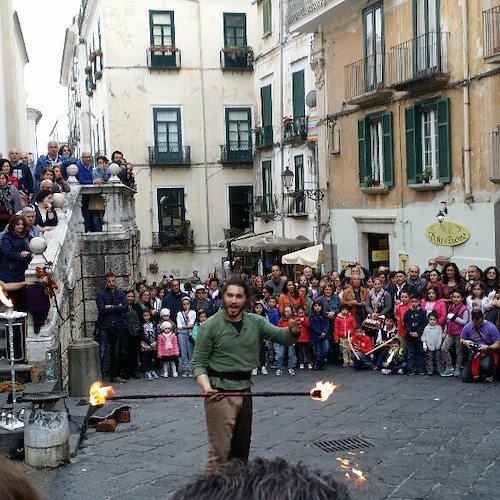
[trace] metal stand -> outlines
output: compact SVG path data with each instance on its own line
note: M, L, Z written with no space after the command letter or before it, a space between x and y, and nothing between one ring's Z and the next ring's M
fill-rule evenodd
M9 352L11 373L12 393L12 418L7 417L5 422L1 422L0 426L8 430L14 430L24 426L24 422L18 419L18 416L16 410L17 399L16 394L16 386L14 360L15 356L14 347L14 334L13 325L14 321L27 316L27 313L15 311L11 308L8 308L6 313L0 313L0 319L7 319L9 339Z

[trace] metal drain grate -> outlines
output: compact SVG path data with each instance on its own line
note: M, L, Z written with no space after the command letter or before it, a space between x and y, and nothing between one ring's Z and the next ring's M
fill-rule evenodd
M330 453L342 451L355 450L359 450L367 448L374 447L370 442L363 438L357 437L348 437L346 438L338 439L329 441L325 441L313 443L313 445L320 449L326 453Z

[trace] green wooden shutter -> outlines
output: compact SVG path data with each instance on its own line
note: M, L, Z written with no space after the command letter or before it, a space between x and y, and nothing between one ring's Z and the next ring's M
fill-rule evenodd
M367 121L364 119L360 119L358 122L358 136L359 166L359 182L361 187L365 185L364 177L368 175L368 171L369 167L367 159L367 142L368 138L367 129Z
M450 138L450 125L449 102L449 98L436 100L438 146L438 178L440 183L447 183L451 182L451 161Z
M261 88L261 96L262 118L262 123L263 127L272 125L272 103L271 88L271 84Z
M263 25L263 35L268 35L271 31L270 7L270 0L264 0L262 5Z
M382 115L383 141L383 160L384 182L385 186L394 186L394 173L393 150L393 138L392 115L391 111Z
M405 113L406 139L406 166L407 180L408 184L415 184L416 182L417 170L418 166L417 153L419 146L416 139L416 134L418 126L416 122L417 112L415 107L406 108Z
M293 116L295 118L305 116L305 90L304 69L296 72L292 73L292 94Z

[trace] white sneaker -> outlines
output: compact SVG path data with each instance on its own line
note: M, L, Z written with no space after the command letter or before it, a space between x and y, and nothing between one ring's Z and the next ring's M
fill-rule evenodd
M266 367L264 366L262 367L261 368L261 374L264 375L268 375L268 371Z
M165 371L162 375L162 377L167 378L169 377L169 374L166 372Z
M154 370L150 372L153 379L159 379L159 377L157 373Z
M309 370L312 370L313 369L313 365L311 363L307 363L309 364L307 365Z
M282 374L282 369L278 369L277 368L276 373L277 376L281 376Z
M174 372L173 375L174 378L178 378L178 372Z
M255 367L252 371L252 376L256 376L258 373L257 367L256 369Z
M154 378L151 372L152 371L149 371L145 373L145 378L149 380L153 380Z
M303 370L304 368L304 364L300 364L299 367L300 370Z
M295 375L295 371L293 369L289 369L288 372L290 376L294 376Z
M381 370L381 373L385 375L389 375L391 374L391 370L387 369L385 369L385 368Z
M183 378L187 378L188 377L188 373L187 371L183 371L182 376Z
M401 375L404 375L404 370L403 369L399 369L397 373Z

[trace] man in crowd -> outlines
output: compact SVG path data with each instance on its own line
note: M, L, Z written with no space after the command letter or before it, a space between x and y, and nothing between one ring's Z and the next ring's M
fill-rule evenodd
M213 474L219 465L232 459L248 460L251 439L252 417L252 400L250 396L225 396L224 392L232 392L249 393L252 385L251 377L252 369L259 365L259 346L261 338L289 346L298 340L300 328L296 320L290 319L288 329L281 329L272 325L263 317L246 312L250 299L250 292L247 283L239 278L230 278L222 291L223 307L212 318L201 326L196 342L193 363L193 374L202 391L212 396L205 399L205 411L209 444L209 456L206 468L208 474Z
M180 290L180 281L175 279L171 281L170 290L165 296L162 301L162 308L166 308L170 310L170 316L174 322L176 321L177 313L182 310L182 299L188 295Z
M414 286L418 291L420 294L426 285L426 281L422 278L420 276L420 268L416 265L411 265L409 269L408 278L408 283Z
M282 274L280 266L275 264L271 269L271 278L266 281L264 285L272 287L273 291L273 295L278 296L283 292L283 286L287 279L286 277L282 276Z
M406 291L410 296L418 293L418 291L414 284L410 283L407 279L406 273L402 269L396 272L395 278L396 280L395 286L391 288L390 292L394 307L400 302L400 295L402 291Z
M207 314L207 316L210 316L210 300L205 296L206 289L204 285L198 284L195 288L195 297L191 301L191 309L197 312L203 309Z
M19 185L18 190L24 205L28 204L34 192L34 181L29 165L29 160L25 162L27 155L23 154L22 157L20 152L15 148L11 148L9 151L9 158L13 166L12 173L18 180Z
M51 167L58 166L62 168L63 177L67 179L66 170L66 164L76 163L74 158L65 158L58 154L58 145L57 141L49 141L47 146L48 150L47 154L39 157L36 164L34 177L38 181L40 181L40 175L43 169Z
M365 315L365 305L368 294L368 290L361 285L361 276L359 272L353 270L351 278L351 285L344 290L342 298L343 302L352 307L351 312L355 317L357 325L363 322Z
M96 300L98 312L98 340L100 348L101 368L102 374L104 378L104 362L108 343L110 348L111 382L121 383L126 381L120 377L120 342L124 333L125 325L123 317L124 313L128 311L128 303L125 295L123 291L117 288L116 277L112 272L105 275L105 287L98 292Z
M77 161L78 172L76 175L78 182L82 185L102 184L106 181L102 178L92 179L92 155L90 151L82 151L81 160ZM90 194L82 194L81 198L82 202L82 215L84 219L84 224L85 232L89 232L93 230L93 225L89 208Z

